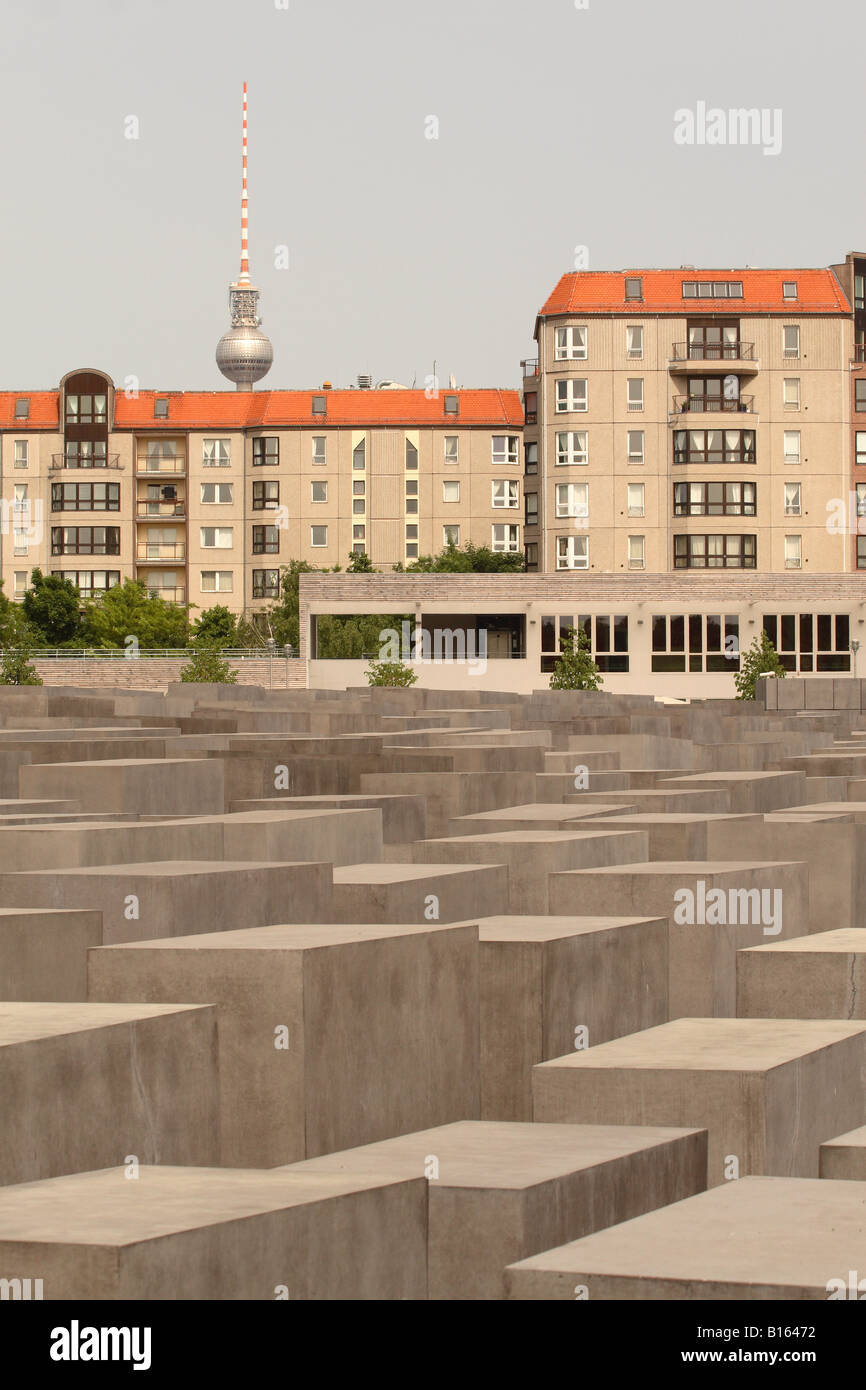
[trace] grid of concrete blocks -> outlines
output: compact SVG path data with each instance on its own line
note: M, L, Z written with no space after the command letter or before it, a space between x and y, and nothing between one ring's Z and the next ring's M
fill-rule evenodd
M0 697L0 1289L7 1298L274 1300L821 1299L847 1296L866 1269L866 728L859 681L774 682L775 702L656 703L651 697L542 691L529 696L425 690L288 691L174 684L165 691L3 688Z

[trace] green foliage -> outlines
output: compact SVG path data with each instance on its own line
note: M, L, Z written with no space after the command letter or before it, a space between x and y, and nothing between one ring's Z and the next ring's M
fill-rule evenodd
M362 552L358 553L352 552L349 557L350 564L347 567L347 573L375 573L374 568L370 559L366 552Z
M43 686L43 681L29 661L33 647L24 646L22 647L4 647L0 659L0 685L16 685Z
M733 675L738 700L756 700L756 683L759 675L767 673L778 678L785 678L786 672L780 661L773 643L766 632L762 630L760 637L756 636L750 648L741 658L740 670Z
M281 571L280 599L268 610L267 619L270 632L278 646L289 644L296 648L299 646L299 583L301 574L317 572L316 567L305 561L292 560Z
M191 653L189 662L180 669L180 681L190 683L204 683L237 684L237 671L231 668L221 655L218 646L204 644L199 646Z
M116 585L98 599L89 601L86 605L82 632L85 645L97 647L125 647L127 637L135 636L141 648L186 647L188 643L188 607L172 603L149 591L143 581L127 580L121 585Z
M462 573L474 572L497 573L510 573L523 572L525 565L522 553L497 552L486 546L476 546L470 542L460 549L451 543L436 556L424 556L406 566L406 572L445 573L449 572Z
M409 667L399 662L371 662L365 674L369 686L398 688L412 686L417 682L418 676Z
M379 653L381 645L380 633L385 629L395 627L399 630L399 619L392 615L363 615L319 615L316 624L316 650L318 659L361 659Z
M563 637L561 653L555 665L550 681L550 689L563 690L583 690L596 691L602 688L602 679L598 668L592 658L590 643L585 630L570 628Z
M224 605L217 605L203 611L192 626L190 632L191 641L196 645L202 644L220 647L236 647L242 644L238 640L236 616Z
M58 646L74 641L81 632L81 599L77 587L70 581L54 575L45 575L37 567L31 573L31 586L24 595L21 607L35 638L43 645Z

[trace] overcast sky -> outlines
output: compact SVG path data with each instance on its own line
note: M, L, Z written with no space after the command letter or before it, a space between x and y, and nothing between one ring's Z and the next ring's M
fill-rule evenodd
M227 324L227 286L238 272L241 83L249 82L251 272L276 361L263 386L349 385L360 371L422 386L435 358L443 381L452 371L461 385L518 385L520 358L531 352L535 314L560 275L574 267L575 246L588 247L589 269L676 265L826 265L865 245L861 9L850 0L728 0L721 6L687 0L591 0L583 11L567 0L191 0L3 0L0 97L3 119L4 216L0 219L6 330L0 341L0 389L49 387L74 366L95 366L154 388L227 388L214 363L214 345ZM767 156L759 146L677 145L673 114L701 103L720 108L751 107L782 110L782 152ZM281 246L288 247L289 269L274 265Z

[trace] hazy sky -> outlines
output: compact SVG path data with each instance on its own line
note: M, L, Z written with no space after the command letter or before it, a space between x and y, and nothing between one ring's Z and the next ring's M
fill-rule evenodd
M849 0L725 0L591 0L583 11L567 0L103 0L4 0L0 78L5 196L0 230L7 329L0 344L0 389L49 387L74 366L100 366L119 382L134 373L144 388L227 388L213 361L216 341L227 325L227 286L238 272L241 83L249 82L251 271L276 360L264 387L350 384L359 372L422 384L434 361L462 385L518 385L520 358L531 352L535 313L580 246L588 247L590 269L669 265L826 265L865 245L861 9ZM673 141L675 110L709 106L782 109L782 149L776 158L753 146L680 146ZM275 268L275 247L289 247L290 268ZM425 138L429 116L439 119L439 139ZM124 138L132 115L139 122L139 139Z

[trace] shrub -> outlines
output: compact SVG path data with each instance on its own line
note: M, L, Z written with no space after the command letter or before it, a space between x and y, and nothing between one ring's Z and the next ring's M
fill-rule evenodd
M582 628L576 631L570 627L563 638L561 653L555 665L550 681L550 689L563 690L581 690L596 691L602 688L602 679L598 667L592 658L589 640L586 633Z
M371 662L365 673L369 687L406 687L414 685L418 679L417 674L401 662Z

